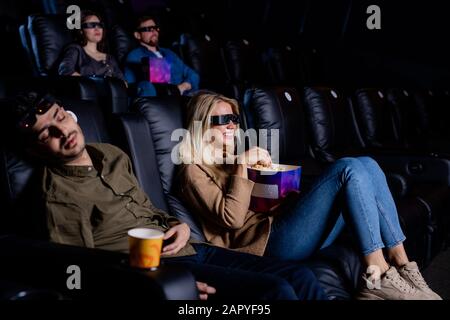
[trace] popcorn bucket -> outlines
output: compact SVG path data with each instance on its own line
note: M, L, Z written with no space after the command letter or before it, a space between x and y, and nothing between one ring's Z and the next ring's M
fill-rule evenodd
M251 197L250 210L257 212L267 212L282 202L286 195L293 191L300 192L301 172L301 166L283 165L275 165L274 168L248 168L248 179L255 182Z

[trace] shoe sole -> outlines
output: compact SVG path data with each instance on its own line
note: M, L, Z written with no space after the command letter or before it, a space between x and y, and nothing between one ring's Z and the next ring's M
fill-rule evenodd
M355 298L358 300L386 300L376 295L368 293L363 294L365 295L360 295Z

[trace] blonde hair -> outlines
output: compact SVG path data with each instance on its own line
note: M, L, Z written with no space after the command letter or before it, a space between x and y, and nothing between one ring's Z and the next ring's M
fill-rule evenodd
M215 163L214 152L210 143L205 145L204 136L205 132L211 129L211 114L218 102L224 102L229 104L235 114L239 114L239 109L237 101L234 99L228 98L220 94L212 93L208 92L208 93L201 92L193 96L189 102L187 108L187 126L188 134L181 143L179 149L179 154L181 162L185 164L199 163L200 162ZM201 131L198 127L198 123L201 123Z

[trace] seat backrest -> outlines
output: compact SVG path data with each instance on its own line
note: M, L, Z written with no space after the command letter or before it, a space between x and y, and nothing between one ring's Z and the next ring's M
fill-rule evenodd
M56 15L47 15L37 14L28 17L27 30L30 40L32 57L31 58L35 65L39 75L48 75L56 72L59 59L63 48L74 40L72 35L66 25L66 20L64 16Z
M286 46L273 47L266 50L264 54L264 60L266 61L268 76L269 74L269 80L272 85L277 85L301 87L306 83L307 77L307 71L303 64L303 56L301 51L296 47L289 45L284 45Z
M251 87L262 86L269 84L268 74L265 70L267 69L264 64L262 56L262 49L258 47L255 42L244 39L238 40L232 40L225 42L223 48L225 65L229 79L234 86L235 90L234 97L241 103L246 89Z
M173 190L176 167L171 158L172 151L179 141L171 141L171 135L174 130L184 128L183 122L184 116L183 110L185 103L184 97L168 96L164 97L153 97L139 98L134 101L132 108L139 113L120 115L119 119L123 128L125 140L122 144L129 154L134 166L137 178L152 202L158 207L170 213L191 226L191 236L196 239L204 241L204 236L201 228L195 216L191 214L175 196Z
M448 126L448 120L450 117L450 90L446 89L442 89L437 92L435 91L437 98L438 102L430 107L429 112L430 112L430 116L432 127L435 128L435 132L446 139L450 139L450 126Z
M357 148L353 144L355 132L353 133L351 119L352 115L349 109L349 99L342 93L335 89L320 87L305 87L303 98L307 122L310 129L311 137L311 148L316 158L321 161L328 162L332 162L338 158L340 153L350 152Z
M17 153L13 146L9 146L7 141L2 141L0 161L1 181L1 200L12 212L5 211L1 213L11 215L8 217L0 217L0 220L13 220L13 216L17 211L24 212L25 209L33 213L33 209L27 206L33 204L27 199L33 199L31 194L34 190L33 179L40 166L30 158ZM86 142L110 142L103 115L95 103L85 100L72 100L62 99L62 104L66 110L72 110L77 116L78 122L82 129L85 137Z
M132 32L128 32L126 29L119 25L115 25L107 33L112 55L116 58L120 66L123 67L127 55L132 49L136 48L139 44L132 34Z
M31 49L31 41L27 28L28 27L24 25L20 25L19 28L19 32L21 43L22 46L27 57L28 62L32 70L32 72L34 76L38 76L39 72L37 68L36 62L34 58L33 53Z
M426 139L430 137L435 129L436 119L440 117L444 116L444 114L440 114L439 109L441 107L438 93L432 90L413 90L412 95L413 101L411 113L411 126L413 126L415 130L414 134L416 134L410 138L415 139Z
M366 147L384 147L399 146L399 136L398 129L395 125L392 106L387 99L385 91L380 89L372 88L358 89L354 94L352 103L355 113L358 126L363 140Z
M298 160L308 156L308 152L304 113L300 96L295 88L288 88L278 87L276 88L259 88L249 89L245 92L243 108L245 113L248 128L259 129L268 129L268 142L270 142L272 135L270 129L275 129L279 130L279 153L280 161L284 163L290 162L298 164ZM271 146L269 144L269 151L273 151Z
M180 38L179 50L181 58L199 74L200 78L200 88L207 89L219 92L228 96L227 85L229 76L227 75L224 63L222 50L218 41L210 35L206 34L196 37L189 34L183 34Z
M240 40L231 40L224 43L224 53L225 61L229 76L231 81L235 83L247 83L251 85L265 85L267 82L267 75L265 72L264 64L262 58L262 51L255 42L244 39Z
M424 112L418 112L420 111L416 102L417 98L420 106L421 102L425 102L420 99L421 95L413 90L400 88L388 88L386 92L387 99L392 109L394 123L397 129L398 137L398 142L402 144L405 147L410 147L414 145L421 145L421 139L426 137L418 135L418 130L420 130L419 122L423 122L428 123L428 115Z

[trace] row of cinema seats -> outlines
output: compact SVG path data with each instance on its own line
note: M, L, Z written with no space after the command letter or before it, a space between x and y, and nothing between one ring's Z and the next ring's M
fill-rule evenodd
M201 35L182 34L179 41L174 48L183 60L200 74L200 87L217 91L242 101L245 90L250 87L261 86L286 85L299 87L309 84L315 83L318 71L318 56L317 51L292 44L276 45L267 47L267 44L258 44L255 40L242 38L229 40L220 40L206 33Z
M247 88L266 86L288 86L303 90L303 86L315 86L326 82L320 74L322 69L334 69L321 57L321 53L314 49L289 43L275 45L259 44L250 39L219 39L213 35L204 32L195 34L182 33L172 48L180 57L200 75L200 87L219 92L243 102L244 93ZM68 97L86 99L97 99L99 104L115 112L127 110L128 104L128 96L133 96L132 90L126 90L122 82L114 79L93 78L80 80L56 76L56 71L63 48L73 40L73 34L66 28L64 15L36 14L28 17L26 23L20 26L21 42L35 75L49 86ZM435 140L441 136L450 137L450 131L445 122L445 116L450 115L447 106L450 102L449 90L422 91L414 90L410 94L402 88L383 93L387 99L381 99L395 105L395 110L387 110L391 113L396 113L396 125L399 129L393 132L396 142L410 146L418 145L428 134ZM114 24L109 27L107 34L111 54L115 56L122 66L127 53L138 45L130 30L126 30L120 25ZM179 93L172 86L156 85L158 95L173 95ZM405 119L399 122L398 117L407 118L411 126L405 126ZM165 39L163 30L160 38ZM410 105L414 106L411 113ZM440 150L433 146L434 151Z
M377 120L387 121L379 113L385 110L377 105L388 90L360 89L352 95L345 95L336 89L307 87L300 94L296 89L283 87L270 88L255 88L247 90L241 112L243 128L278 129L280 133L280 162L285 163L295 163L303 166L302 189L306 191L311 182L329 163L342 156L351 155L371 155L379 162L387 174L389 184L394 194L402 225L408 238L405 244L411 257L424 268L442 247L448 235L449 202L449 162L445 155L423 151L419 148L407 151L403 149L380 145L383 140L374 140L372 131L380 133ZM97 103L97 99L91 100L71 100L66 98L64 104L76 113L89 142L111 142L123 148L131 157L138 180L155 205L173 214L189 224L196 239L204 240L201 228L195 218L171 192L173 176L175 168L170 159L172 149L179 142L170 140L173 130L184 127L184 109L188 98L175 96L140 98L133 101L129 110L112 110ZM34 219L37 208L27 208L29 193L27 187L34 168L24 161L7 146L2 148L3 203L8 205L7 214L2 217L5 233L16 233L18 224L24 229L43 221ZM331 297L338 299L348 299L357 285L361 267L352 243L343 237L339 243L319 252L317 256L308 261ZM421 170L410 170L418 166ZM383 129L388 129L383 121ZM10 257L15 256L9 251Z
M316 87L307 87L300 93L294 88L277 87L270 89L258 88L247 90L244 99L244 110L247 127L259 129L278 129L280 133L279 155L281 163L299 164L303 166L303 186L306 190L310 182L323 168L337 159L346 156L359 156L368 155L375 159L386 173L389 186L395 198L402 224L408 239L405 244L410 255L423 266L427 265L430 261L444 246L449 233L450 209L450 158L447 153L433 151L424 134L417 146L396 141L394 136L389 136L389 132L400 131L394 120L402 121L404 125L415 125L400 117L398 113L390 113L398 107L386 100L399 90L360 89L349 95L332 88ZM442 150L449 147L448 139L435 146ZM410 104L410 112L413 113L414 105Z
M195 35L183 33L170 47L190 66L200 75L200 87L216 91L235 98L241 101L245 88L256 85L292 85L301 86L305 84L314 82L312 68L318 65L314 52L305 48L300 48L292 44L267 48L259 45L252 40L240 39L219 40L213 35L204 33ZM76 83L61 82L57 74L57 70L64 47L74 41L73 34L66 26L66 21L63 15L36 14L29 16L25 24L19 27L21 42L34 75L45 78L61 90L71 94L81 91ZM111 53L117 60L122 68L127 53L138 45L130 30L126 30L118 24L109 27L106 33ZM110 95L114 101L114 92L108 86L102 87L102 79L92 79L103 100L107 100ZM159 95L172 95L171 86L156 86ZM82 90L83 98L89 98ZM161 33L161 38L164 39L164 29ZM110 101L104 101L106 106Z

